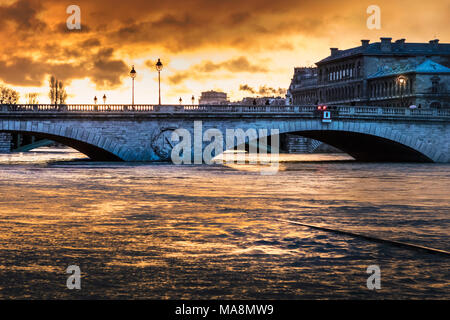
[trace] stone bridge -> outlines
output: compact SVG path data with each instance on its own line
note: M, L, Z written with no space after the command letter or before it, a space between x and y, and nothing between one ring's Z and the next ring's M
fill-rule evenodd
M252 129L270 134L278 130L280 134L290 133L312 138L326 143L342 150L360 161L404 161L449 163L450 159L450 110L442 109L418 109L340 106L330 107L325 111L319 109L315 106L248 106L226 105L86 105L0 105L0 132L29 134L59 142L76 149L95 160L138 161L151 161L166 160L174 144L171 133L176 129L185 129L195 136L194 123L201 123L202 129L201 136L207 129L217 129L225 134L227 129L241 129L245 131Z

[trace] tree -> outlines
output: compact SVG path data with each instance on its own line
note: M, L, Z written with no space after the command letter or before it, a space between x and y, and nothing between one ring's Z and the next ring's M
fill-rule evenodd
M16 91L12 89L2 85L1 87L0 85L0 103L11 104L17 104L19 100L20 96L20 94Z
M26 101L26 103L29 104L39 104L38 97L39 97L39 93L29 93L25 95Z
M59 95L59 100L60 104L64 104L66 103L67 95L68 97L66 90L65 90L63 82L59 81L58 85L59 87L59 91L58 89Z
M57 102L57 84L56 80L54 76L51 76L50 80L49 81L50 88L49 95L50 100L52 104L56 104Z
M53 76L52 75L49 82L50 86L49 97L51 101L52 104L65 104L67 98L67 94L62 81L59 81Z

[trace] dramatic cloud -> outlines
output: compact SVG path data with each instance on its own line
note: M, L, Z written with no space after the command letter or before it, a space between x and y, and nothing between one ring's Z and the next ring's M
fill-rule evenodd
M117 88L123 85L131 64L139 65L141 79L148 79L155 66L144 63L150 59L152 63L159 57L163 58L167 75L162 82L177 86L176 90L165 90L174 95L184 91L201 91L201 81L222 79L226 85L215 82L213 86L232 89L245 78L245 82L256 88L266 84L266 91L271 92L271 87L288 86L280 81L289 81L293 67L307 63L312 64L328 55L329 47L347 47L358 45L360 39L365 38L376 40L382 35L418 42L427 41L436 34L444 42L449 42L448 17L449 2L442 0L428 2L425 12L421 0L378 1L377 5L381 8L382 30L369 30L366 25L368 3L349 0L336 1L330 0L305 1L291 0L231 0L223 1L201 0L170 0L166 1L148 0L78 0L74 3L81 8L81 31L69 31L66 26L68 2L57 0L0 0L0 82L21 86L40 86L51 73L69 81L87 78L97 88ZM199 63L199 57L203 57L204 61Z

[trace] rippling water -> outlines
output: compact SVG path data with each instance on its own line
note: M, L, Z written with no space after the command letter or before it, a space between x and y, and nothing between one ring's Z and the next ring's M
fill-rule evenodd
M87 162L83 155L66 149L42 149L28 154L0 155L0 298L116 298L257 299L352 298L373 299L396 298L450 298L450 258L308 228L280 221L286 219L418 244L450 251L449 233L450 229L450 166L437 164L379 164L327 161L333 159L349 159L341 155L284 156L277 175L261 175L257 165L193 165L97 163ZM82 290L67 290L65 269L70 265L79 265L82 273ZM381 290L371 291L366 288L367 266L374 264L381 267Z

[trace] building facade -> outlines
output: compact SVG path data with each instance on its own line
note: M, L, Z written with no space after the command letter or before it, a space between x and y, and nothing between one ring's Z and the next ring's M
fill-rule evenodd
M311 67L295 67L294 70L294 75L291 81L290 87L287 92L286 98L290 104L317 104L317 87L318 85L317 68Z
M406 43L404 38L393 42L391 38L381 38L379 42L372 43L368 40L361 40L361 46L345 50L331 48L331 55L316 63L317 68L294 68L294 76L287 94L291 104L306 104L315 105L320 104L337 105L341 104L358 105L371 105L391 107L406 107L414 105L423 108L450 108L450 44L442 44L437 40L432 40L427 43Z

